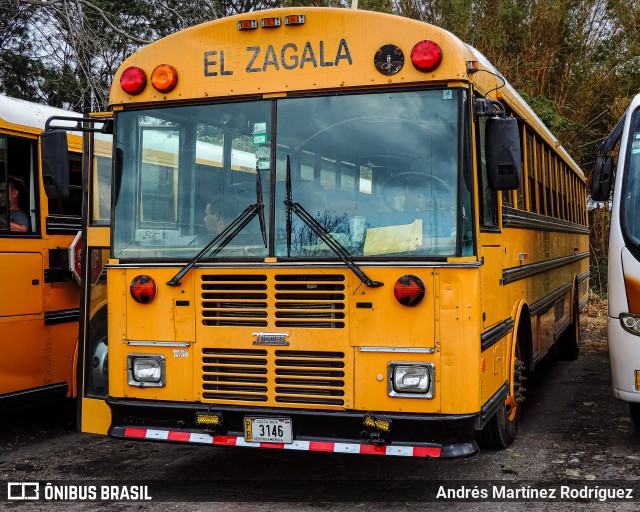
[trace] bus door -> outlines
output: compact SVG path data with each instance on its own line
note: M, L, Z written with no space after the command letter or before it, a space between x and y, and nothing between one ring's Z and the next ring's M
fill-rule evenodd
M84 132L83 170L86 184L83 205L84 226L82 250L80 254L83 289L80 313L81 317L78 374L80 402L80 428L83 432L106 434L111 418L109 409L104 400L108 394L107 309L106 265L109 256L112 159L112 136L102 133ZM99 130L100 122L97 118L95 124Z

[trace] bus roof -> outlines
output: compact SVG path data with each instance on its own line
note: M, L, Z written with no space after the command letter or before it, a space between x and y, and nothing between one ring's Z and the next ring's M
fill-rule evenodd
M81 114L71 111L39 104L19 99L13 98L0 94L0 123L23 127L34 128L33 133L38 133L43 130L47 119L52 116L62 116L81 117ZM60 125L76 126L74 122L59 122Z
M302 8L298 7L256 11L215 20L183 30L148 45L126 59L117 72L111 88L110 102L116 109L118 105L188 101L239 96L284 96L294 92L351 90L381 86L413 86L426 82L452 86L473 83L482 94L492 90L490 96L499 99L505 98L517 114L527 120L550 146L557 148L576 173L584 180L583 174L558 141L515 90L507 83L502 87L502 78L485 56L446 30L420 21L382 13L341 8ZM414 45L425 40L435 41L442 50L442 63L434 71L422 72L412 65L411 56ZM383 74L374 64L375 56L387 45L394 45L402 53L403 63L396 74ZM178 77L176 87L168 93L158 92L150 83L153 70L162 63L175 67ZM126 94L120 84L123 72L131 67L141 68L147 79L147 84L138 95ZM288 26L283 18L292 15L304 15L304 24ZM261 20L277 17L281 25L273 28L261 28ZM468 61L477 61L487 73L468 73ZM256 28L239 30L240 21L253 21Z

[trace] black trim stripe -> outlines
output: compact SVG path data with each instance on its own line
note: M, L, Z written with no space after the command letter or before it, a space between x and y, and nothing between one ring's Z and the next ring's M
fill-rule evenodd
M584 252L570 256L566 256L520 266L508 268L503 270L503 277L500 284L506 285L528 277L552 270L581 260L589 257L590 252Z
M536 301L530 305L530 313L533 315L546 310L557 300L565 294L569 292L573 285L572 281L564 285L543 298Z
M508 318L497 325L482 333L481 338L481 351L483 351L490 347L496 343L505 336L513 329L514 323L513 319Z
M588 271L584 273L577 277L577 282L580 283L589 278L590 276L590 271Z
M65 383L59 383L10 393L6 394L0 395L0 411L4 412L8 410L17 409L51 402L56 400L60 400L66 397L68 390L68 385Z
M530 212L523 211L509 206L503 205L502 210L502 226L506 228L515 228L537 230L563 232L581 234L589 234L589 228L583 225Z
M588 296L587 298L580 302L579 306L579 310L582 311L586 306L588 302Z
M54 325L63 323L74 322L79 322L79 309L70 309L68 310L62 310L45 312L44 319L45 325Z
M476 429L479 430L483 428L493 416L496 412L499 406L505 402L508 396L509 391L509 387L506 381L491 398L482 406L479 417L477 421Z

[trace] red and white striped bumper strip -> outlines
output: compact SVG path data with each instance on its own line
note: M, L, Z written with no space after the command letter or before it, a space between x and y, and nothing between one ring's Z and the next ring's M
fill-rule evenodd
M290 450L379 455L414 457L440 457L441 451L440 446L418 446L394 445L380 446L369 444L308 441L295 441L290 444L264 443L252 443L245 441L243 437L231 436L211 436L207 434L178 431L138 428L129 428L115 427L111 433L117 437L162 441L228 446L235 446L253 448L278 449Z

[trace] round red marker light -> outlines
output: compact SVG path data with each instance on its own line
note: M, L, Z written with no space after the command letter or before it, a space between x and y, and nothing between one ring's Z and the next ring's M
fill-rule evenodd
M120 84L122 89L127 93L131 95L138 95L145 89L147 82L147 78L145 73L140 67L128 67L122 74L120 78Z
M412 275L404 275L397 280L394 286L394 296L399 303L406 306L415 306L421 303L426 295L426 288L424 282L418 276Z
M440 64L442 60L442 51L438 44L433 41L425 40L416 44L411 51L411 61L415 68L423 72L429 72L435 70Z
M157 286L155 281L149 275L139 275L133 279L130 285L130 291L131 295L136 302L143 304L149 303L157 296Z
M151 82L153 87L158 91L162 93L167 93L172 91L176 87L178 80L178 74L176 69L172 66L168 64L161 64L154 69L151 76Z

